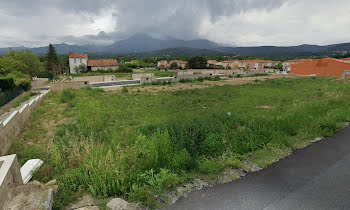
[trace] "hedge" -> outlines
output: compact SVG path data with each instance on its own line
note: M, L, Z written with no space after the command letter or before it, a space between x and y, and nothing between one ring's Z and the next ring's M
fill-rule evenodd
M16 87L15 82L14 84L14 79L9 77L0 77L0 87L1 91L5 91L10 90Z

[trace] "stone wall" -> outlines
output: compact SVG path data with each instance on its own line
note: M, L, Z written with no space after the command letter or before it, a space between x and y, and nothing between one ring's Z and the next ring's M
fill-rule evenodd
M115 80L115 75L102 75L100 76L89 76L77 77L73 77L73 81L78 82L83 82L87 81L91 83L104 82L116 81Z
M214 75L210 74L195 74L191 75L180 75L174 76L174 81L177 82L181 81L182 80L193 80L201 78L211 77Z
M132 79L135 80L141 80L142 77L152 77L155 75L152 73L145 73L143 74L132 74Z
M5 199L6 195L10 188L16 187L23 184L22 177L20 172L20 168L17 157L16 155L8 155L10 156L6 156L0 157L0 209L2 208L5 201Z
M34 110L41 102L43 98L49 91L43 91L41 94L33 97L29 100L10 112L5 114L0 117L0 156L6 155L10 149L12 145L13 141L16 136L20 134L25 124L32 114Z
M92 72L97 71L102 70L102 71L115 70L119 69L119 66L108 66L106 67L91 67L91 71L94 71Z
M157 81L157 78L155 76L151 76L149 77L141 77L140 80L140 84L145 84L155 82Z
M62 90L70 88L75 89L79 89L83 88L90 87L90 82L86 81L77 81L73 82L68 82L52 83L50 84L51 90L59 91Z
M184 75L201 74L211 74L212 76L219 75L233 76L237 74L239 74L242 72L239 70L230 70L212 69L187 69L189 70L184 70L178 71L178 75Z

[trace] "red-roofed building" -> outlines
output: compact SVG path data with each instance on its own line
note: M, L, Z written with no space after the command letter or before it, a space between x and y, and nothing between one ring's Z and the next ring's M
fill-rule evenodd
M114 59L104 59L92 60L88 60L88 55L86 54L74 54L71 52L69 53L69 57L70 73L73 74L80 73L81 69L81 68L85 67L85 69L89 71L106 70L115 70L119 68L118 60Z
M69 54L69 60L70 72L71 74L80 73L76 70L80 67L78 66L84 65L86 69L87 66L88 56L87 54L73 54L71 51Z
M172 60L172 62L171 60L169 64L171 67L171 64L175 63L180 67L183 69L185 69L187 64L187 61L177 60Z
M313 61L313 59L296 59L292 60L284 61L282 64L283 68L286 72L290 72L291 69L293 65L301 63L310 62L308 61Z
M209 65L216 65L217 61L215 60L208 60L207 63Z
M163 66L164 67L168 65L168 62L165 60L160 60L162 61L158 61L157 66L159 68L161 68ZM170 65L169 64L169 66L170 66Z
M89 72L90 71L95 71L102 70L104 71L109 70L115 70L119 68L119 65L117 60L115 59L99 59L95 60L88 60L87 64Z
M350 58L342 58L339 60L342 60L346 62L350 62Z
M305 75L312 76L310 75L322 76L326 76L339 77L343 76L344 71L349 71L350 69L350 63L338 59L328 58L324 58L326 59L315 60L307 62L297 64L293 65L291 70L290 72L291 74L300 75Z

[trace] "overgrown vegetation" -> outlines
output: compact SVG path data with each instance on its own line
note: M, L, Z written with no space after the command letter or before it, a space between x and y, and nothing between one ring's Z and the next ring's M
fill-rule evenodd
M51 92L43 103L37 110L31 123L24 133L22 140L16 142L12 152L17 153L21 164L32 158L42 158L45 163L34 178L45 182L56 177L59 183L59 191L54 204L56 210L66 206L84 192L88 192L97 197L102 198L120 196L130 201L137 201L153 208L159 205L163 197L163 193L190 179L219 173L228 168L246 168L245 162L252 162L261 167L265 167L277 158L285 157L293 150L309 144L308 139L330 136L344 126L344 122L350 121L350 84L323 78L301 78L268 80L262 83L237 86L215 86L211 88L203 89L153 93L143 93L123 91L116 93L109 93L99 89L68 90L61 92ZM44 124L57 125L54 127L45 127ZM53 136L48 136L49 130L54 131Z

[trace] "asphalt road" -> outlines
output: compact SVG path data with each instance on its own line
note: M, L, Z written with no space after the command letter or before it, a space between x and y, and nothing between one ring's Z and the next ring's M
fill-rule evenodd
M183 210L188 209L256 209L350 209L350 127L347 127L333 137L325 139L297 152L285 159L277 163L262 171L248 174L243 178L227 184L217 185L213 187L190 193L188 197L180 200L168 209L179 209Z

